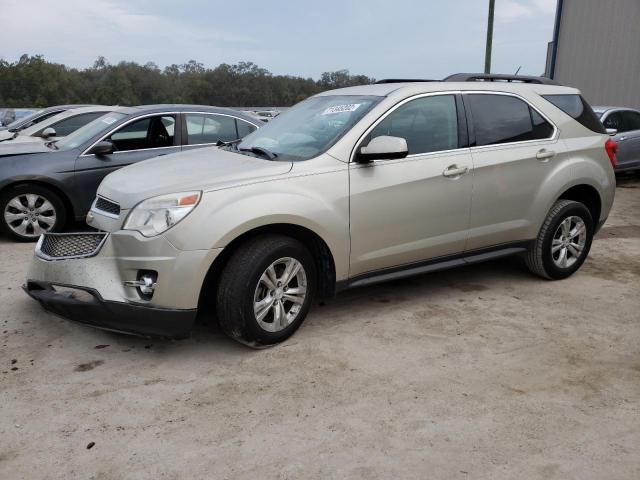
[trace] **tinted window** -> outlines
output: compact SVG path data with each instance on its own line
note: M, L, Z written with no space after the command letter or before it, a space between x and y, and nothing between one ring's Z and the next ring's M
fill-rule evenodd
M236 128L235 118L221 115L203 114L187 114L186 117L188 144L190 145L210 143L215 143L219 140L226 142L239 138Z
M70 117L53 124L50 126L56 130L56 136L66 136L92 121L102 116L106 112L91 112Z
M238 138L242 138L250 133L251 133L257 129L258 128L249 123L239 119L236 119L237 128L238 132Z
M439 95L437 96L425 97L410 101L398 108L389 115L373 129L369 136L369 140L379 136L392 136L405 138L409 149L409 154L416 154L448 150L458 148L458 126L455 99L454 95Z
M476 139L475 145L480 146L542 139L549 138L553 132L553 127L525 102L515 97L504 95L482 94L470 94L465 97L471 109Z
M589 129L598 133L607 133L599 119L590 106L581 95L572 94L570 95L544 95L543 97L548 101Z
M158 148L171 146L174 144L175 120L174 116L159 116L155 117L147 117L126 125L112 134L110 139L114 144L117 151L124 151L153 148Z
M18 128L20 131L37 124L53 116L63 112L64 111L52 111L54 112L49 112L40 116L35 116L34 114L34 118L29 120L23 125Z
M622 112L613 112L607 116L603 123L606 128L615 129L620 133L625 131L623 119Z
M631 111L627 111L623 113L625 128L628 131L636 130L640 130L640 113L635 112Z

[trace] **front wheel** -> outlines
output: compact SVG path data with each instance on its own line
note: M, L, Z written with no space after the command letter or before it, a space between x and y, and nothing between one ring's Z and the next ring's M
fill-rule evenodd
M533 273L547 279L561 279L566 278L578 270L585 260L589 252L594 234L594 222L590 213L584 204L569 200L559 200L553 206L548 214L536 240L527 252L526 261L529 270Z
M218 319L221 327L231 337L243 343L256 348L276 344L290 337L299 327L307 315L315 292L316 282L316 269L314 260L308 250L298 241L289 237L278 235L263 235L252 239L242 246L232 255L220 276L216 302Z
M66 220L66 213L64 204L58 195L49 189L35 184L21 184L8 189L0 195L0 209L2 216L0 220L0 230L7 235L18 241L36 241L42 233L59 231L64 225Z

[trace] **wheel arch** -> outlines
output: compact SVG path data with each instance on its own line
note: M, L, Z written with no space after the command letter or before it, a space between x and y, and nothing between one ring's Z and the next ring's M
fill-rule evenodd
M557 200L571 200L579 202L585 205L591 214L595 226L597 227L599 223L602 210L602 199L600 194L596 188L591 185L584 183L579 183L568 188L561 193L557 198Z
M67 221L75 219L75 210L69 197L57 183L41 177L35 178L26 177L24 178L14 178L2 184L0 188L0 195L3 195L8 189L23 185L27 185L31 184L40 186L41 187L49 189L59 196L67 210Z
M334 256L326 241L319 235L307 227L290 223L272 223L253 228L244 232L229 242L215 259L209 268L201 288L198 304L199 308L214 309L214 295L207 294L215 287L224 268L230 258L246 241L259 235L272 234L278 234L288 236L299 241L309 249L316 263L318 274L318 297L322 299L333 296L336 290L336 269Z

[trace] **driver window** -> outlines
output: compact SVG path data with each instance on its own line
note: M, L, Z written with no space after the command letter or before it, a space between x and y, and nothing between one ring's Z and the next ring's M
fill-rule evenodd
M384 135L404 138L407 142L410 155L424 153L449 150L458 148L458 128L455 98L453 95L439 95L435 96L424 97L413 100L396 109L374 128L369 135L369 141L373 138Z
M618 133L622 133L626 131L624 125L622 116L622 112L613 112L605 119L604 124L605 127L611 129L617 129Z
M114 145L116 151L127 151L144 149L168 147L174 145L175 125L175 116L166 116L146 117L126 125L111 135L110 139Z

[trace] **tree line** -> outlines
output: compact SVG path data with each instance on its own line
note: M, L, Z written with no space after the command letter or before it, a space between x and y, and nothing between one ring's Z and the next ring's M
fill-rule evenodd
M372 83L375 79L362 75L352 75L346 70L322 73L320 80L287 75L275 75L251 62L242 62L232 65L223 63L213 68L208 68L193 59L181 65L173 64L161 70L153 61L143 65L133 62L122 62L112 65L103 57L99 57L91 68L79 69L47 61L40 55L31 56L24 54L15 63L0 59L0 107L43 107L52 105L80 103L112 105L134 105L164 103L186 103L222 106L290 106L314 94L330 89Z

